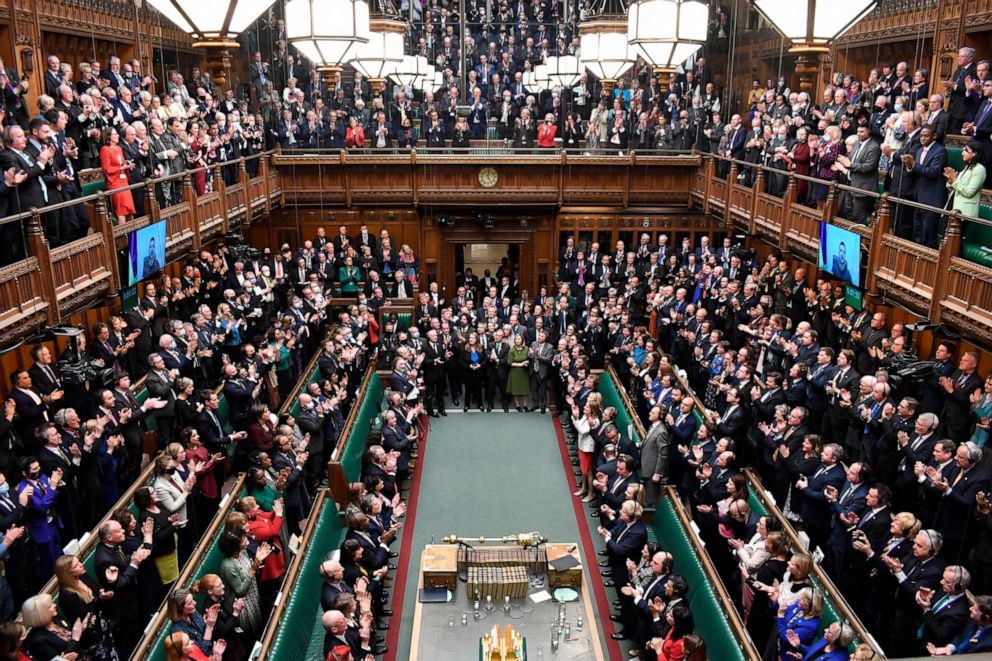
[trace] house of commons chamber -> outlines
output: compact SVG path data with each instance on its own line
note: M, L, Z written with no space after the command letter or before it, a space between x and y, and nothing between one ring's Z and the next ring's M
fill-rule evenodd
M992 654L992 0L0 0L0 661L836 661Z

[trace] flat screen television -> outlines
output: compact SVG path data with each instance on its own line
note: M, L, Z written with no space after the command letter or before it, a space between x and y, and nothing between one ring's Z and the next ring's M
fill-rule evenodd
M820 242L818 254L818 268L823 271L858 288L861 288L861 238L858 234L831 224L821 221L820 230Z
M156 275L162 271L166 262L166 221L161 221L137 230L128 234L127 274L128 276L127 285L131 286L145 279Z

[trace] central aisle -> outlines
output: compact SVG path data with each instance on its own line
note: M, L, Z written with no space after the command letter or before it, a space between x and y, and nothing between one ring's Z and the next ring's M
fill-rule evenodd
M407 576L401 619L391 618L391 628L399 626L399 639L388 658L408 659L416 599L420 554L433 535L436 544L449 533L464 536L499 536L537 530L556 542L581 542L572 499L573 482L566 477L551 415L508 413L449 412L448 417L433 419L427 442L420 449L420 476L409 495L418 489L412 538L398 541L406 550ZM599 559L586 557L584 551L585 585L589 585L588 565ZM397 610L400 594L392 597L393 610ZM411 531L404 529L403 536L411 535Z

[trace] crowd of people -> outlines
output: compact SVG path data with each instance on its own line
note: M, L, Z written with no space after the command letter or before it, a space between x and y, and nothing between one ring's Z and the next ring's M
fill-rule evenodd
M56 360L54 345L42 342L31 351L32 366L10 374L11 389L0 424L0 508L5 572L0 581L0 634L5 649L20 650L34 658L129 658L151 614L166 603L171 625L164 642L167 659L245 659L266 622L291 553L286 543L309 514L312 495L326 480L325 465L341 434L373 348L379 345L377 311L411 295L417 267L411 251L394 251L387 230L373 237L364 225L357 236L328 237L323 228L296 248L254 250L242 244L206 249L159 280L146 282L136 305L76 336ZM174 583L216 514L224 491L239 474L245 474L244 491L225 520L216 544L224 559L217 574L207 574L190 587ZM92 529L98 537L92 571L62 549ZM316 354L319 376L298 394L298 415L291 415L288 398ZM363 285L355 304L332 310L330 298ZM57 607L42 587L53 575L58 581ZM133 384L143 379L149 397L139 404ZM119 499L134 483L134 513ZM150 483L135 484L147 462L152 462ZM227 402L227 426L219 414L221 397ZM388 511L403 514L398 496Z
M992 152L992 83L989 60L976 61L975 48L961 47L957 54L957 65L948 81L935 81L923 66L912 72L906 62L887 62L870 70L867 81L838 71L823 91L819 105L808 93L791 91L783 77L762 87L757 80L753 82L746 115L732 114L726 124L718 114L706 119L714 139L711 144L714 153L741 161L737 176L740 183L753 186L758 171L749 164L766 165L765 192L781 197L786 191L787 177L774 171L790 172L817 180L796 179L796 200L820 208L828 198L828 186L833 182L853 187L836 195L836 214L857 222L867 222L877 198L859 191L878 193L880 180L893 199L893 230L896 235L936 249L942 230L942 213L899 204L902 199L976 216ZM960 171L950 167L945 141L947 135L964 135L969 139L961 147L963 164ZM719 176L726 177L731 163L724 161L718 167Z
M822 278L812 282L802 264L790 264L773 252L761 263L727 239L717 248L706 237L674 247L663 233L656 244L644 233L636 246L616 245L613 253L567 241L559 256L559 290L520 302L520 318L552 329L561 420L571 443L578 482L577 494L600 520L610 584L617 590L617 638L633 640L635 654L650 645L658 615L650 603L666 603L670 580L645 588L642 580L628 577L628 563L641 563L644 537L634 505L655 506L662 486L673 485L690 509L715 566L745 620L759 652L784 658L845 658L854 633L846 624L835 624L819 636L823 596L809 579L813 563L819 563L890 657L988 651L992 616L990 549L989 461L986 450L992 410L992 379L977 374L979 355L938 337L925 360L915 354L912 333L902 323L887 324L886 313L857 310L844 300L843 289ZM612 364L648 430L639 442L615 425L616 411L604 407L590 369ZM791 548L775 517L759 517L748 502L751 485L741 470L750 466L793 526L800 530L808 548ZM613 541L628 529L638 540Z

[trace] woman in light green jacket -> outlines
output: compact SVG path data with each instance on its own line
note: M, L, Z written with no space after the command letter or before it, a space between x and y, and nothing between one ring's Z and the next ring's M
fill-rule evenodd
M953 195L951 210L959 210L963 215L978 216L981 193L986 176L986 171L981 162L981 144L976 141L971 141L962 148L962 155L964 163L963 168L959 173L949 167L944 169L948 189Z

